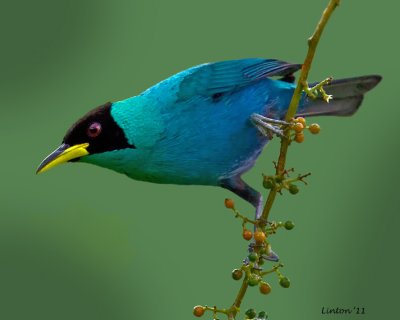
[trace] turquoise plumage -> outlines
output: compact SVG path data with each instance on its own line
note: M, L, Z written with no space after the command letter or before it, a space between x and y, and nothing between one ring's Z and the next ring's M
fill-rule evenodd
M189 69L161 82L138 96L113 103L111 113L116 122L124 131L129 142L134 143L137 149L127 149L101 155L86 156L83 160L109 167L110 158L114 158L112 169L122 172L135 179L161 183L215 185L219 185L221 180L243 173L251 167L268 139L259 133L257 129L250 121L251 114L258 113L267 115L274 112L278 115L289 102L293 89L293 84L261 77L277 67L282 70L282 64L272 60L253 59L224 62L216 64L206 64ZM247 68L256 66L258 73L247 77L242 74L247 64ZM283 64L292 71L297 65Z
M63 141L63 147L43 161L38 171L42 170L53 160L72 146L86 144L88 154L76 156L72 161L88 162L123 173L134 179L159 183L209 185L224 187L234 192L254 205L260 212L261 196L241 179L241 175L252 167L269 138L259 131L252 120L253 114L259 114L269 118L283 119L295 87L293 83L287 81L302 66L271 59L241 59L200 65L181 72L155 85L139 95L95 109L78 121L68 132ZM327 91L334 95L334 99L329 105L319 100L311 100L303 96L299 109L299 114L310 116L318 114L349 115L356 111L362 100L364 93L374 87L380 80L380 76L367 76L337 81L326 87ZM271 79L279 76L281 80Z

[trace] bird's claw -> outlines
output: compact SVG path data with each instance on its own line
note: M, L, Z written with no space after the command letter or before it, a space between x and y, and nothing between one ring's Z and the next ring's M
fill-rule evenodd
M251 120L252 122L261 133L271 139L272 139L273 135L274 134L275 134L280 137L285 137L283 128L282 127L290 125L288 122L280 120L268 118L263 116L259 114L252 114L251 116Z
M275 252L271 250L269 254L270 255L262 255L262 258L266 260L271 261L277 262L279 261L279 257Z

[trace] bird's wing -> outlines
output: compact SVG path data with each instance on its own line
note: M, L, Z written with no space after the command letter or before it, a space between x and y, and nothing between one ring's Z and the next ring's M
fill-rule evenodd
M272 59L250 58L252 59L244 59L218 62L205 64L195 68L194 72L188 74L180 84L178 95L180 99L187 99L197 95L206 96L210 96L214 94L228 92L247 85L264 78L276 76L286 76L295 72L301 68L301 64L293 64L278 60Z

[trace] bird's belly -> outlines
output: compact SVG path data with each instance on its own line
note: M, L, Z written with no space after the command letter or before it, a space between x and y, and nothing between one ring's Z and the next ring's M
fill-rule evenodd
M182 184L188 185L192 184L199 185L219 185L220 181L229 177L240 175L251 168L262 151L262 145L250 152L235 153L231 151L228 155L221 150L212 150L212 154L207 154L198 150L194 150L190 147L177 152L161 155L158 153L153 157L144 163L140 169L136 168L129 172L124 172L133 179L148 181L157 183Z

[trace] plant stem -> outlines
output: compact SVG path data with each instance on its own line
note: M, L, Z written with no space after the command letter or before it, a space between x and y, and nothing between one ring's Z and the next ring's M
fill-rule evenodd
M316 49L323 31L327 23L335 8L340 4L340 0L330 0L320 19L312 36L308 40L308 51L302 67L300 77L293 95L287 112L285 116L285 121L290 121L295 116L302 94L303 89L306 83ZM276 175L283 176L285 171L286 158L288 149L291 140L287 138L281 138L281 144L279 157L276 169ZM233 304L228 313L228 319L235 319L240 307L242 301L248 287L247 281L247 277L244 277L242 284ZM278 191L277 187L273 187L270 191L267 198L260 221L266 222L272 207ZM289 132L289 127L285 133L286 136Z
M340 0L330 0L320 19L312 36L308 40L308 51L302 67L300 77L294 92L287 112L285 117L285 121L290 121L295 116L302 94L303 88L306 83L313 59L315 54L316 48L319 42L322 33L327 23L335 8L340 4ZM276 175L283 175L286 162L287 151L291 140L286 138L281 138L281 144L279 157L276 169ZM269 194L260 220L267 221L270 212L277 193L277 188L272 188ZM286 136L288 133L289 127L286 131Z
M244 277L244 279L238 293L229 313L228 314L228 319L235 319L237 313L239 309L243 298L248 288L247 277Z

